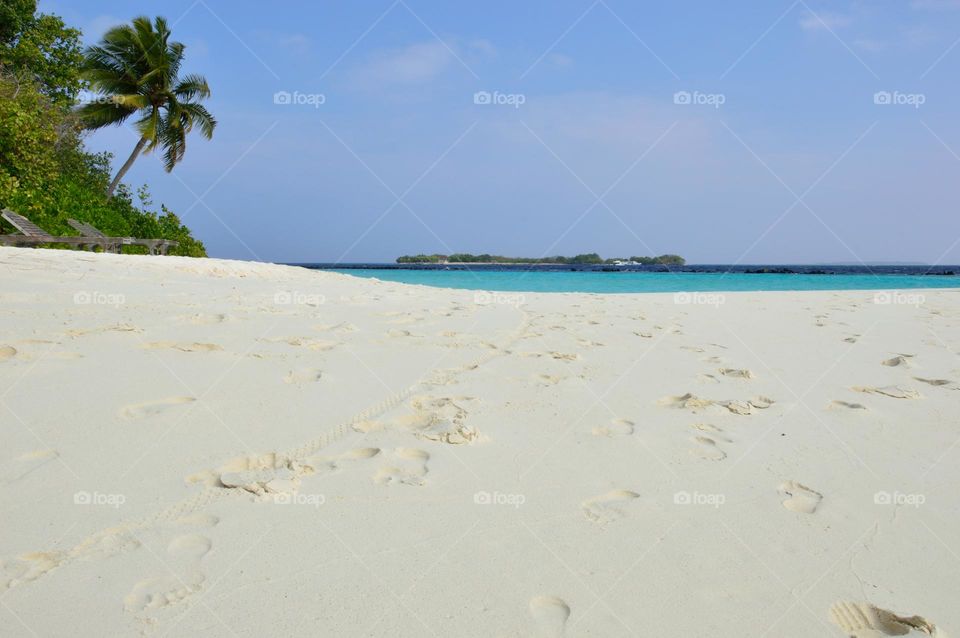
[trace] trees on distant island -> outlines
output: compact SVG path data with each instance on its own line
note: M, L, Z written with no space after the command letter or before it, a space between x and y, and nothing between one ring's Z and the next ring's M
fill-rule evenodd
M679 255L667 254L654 257L639 257L602 259L597 253L580 254L572 257L556 256L535 258L517 257L506 257L497 255L483 254L455 253L450 255L434 254L427 255L423 254L401 256L396 259L397 264L439 264L444 263L453 264L476 263L517 264L556 264L589 265L637 264L642 265L685 265L685 259Z

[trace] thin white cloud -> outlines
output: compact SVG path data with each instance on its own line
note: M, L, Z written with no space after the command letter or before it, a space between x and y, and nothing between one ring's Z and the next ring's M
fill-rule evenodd
M452 67L457 62L453 52L445 45L438 41L427 41L406 46L402 48L377 53L350 73L358 85L371 85L422 84L431 81Z
M849 26L853 21L851 17L843 14L828 12L822 12L816 13L808 10L800 19L799 25L803 30L812 32L833 30Z
M397 48L381 50L373 53L349 71L350 83L357 88L367 89L383 86L414 86L426 84L452 70L469 68L496 57L498 49L489 41L481 38L467 41L448 38L443 41L434 39L418 42Z

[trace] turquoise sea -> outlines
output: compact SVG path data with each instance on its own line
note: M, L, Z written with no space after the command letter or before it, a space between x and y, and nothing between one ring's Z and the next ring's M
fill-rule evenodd
M575 270L542 268L530 269L513 269L476 267L448 269L437 267L406 269L378 265L365 267L321 264L300 264L309 268L332 270L357 277L376 278L380 280L458 289L521 292L577 292L600 293L769 291L808 290L900 290L924 288L960 288L960 267L856 267L846 266L824 267L792 267L792 272L755 272L763 267L688 266L676 272L635 269L610 270L592 269ZM765 268L780 270L784 267Z

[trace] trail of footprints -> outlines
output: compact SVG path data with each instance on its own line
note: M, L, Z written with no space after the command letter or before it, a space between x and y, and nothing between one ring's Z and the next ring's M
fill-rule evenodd
M863 385L851 386L851 390L858 393L902 400L917 400L923 398L922 394L917 390L897 384L892 384L883 386L869 386ZM887 367L908 370L918 367L914 360L917 355L906 353L895 353L893 357L880 361L881 365ZM911 379L932 387L943 387L955 384L953 380L941 378L930 378L912 375ZM857 410L868 410L867 406L860 403L841 400L833 400L829 407L833 409L842 408Z
M236 458L215 471L197 474L188 479L238 489L260 496L296 491L303 476L335 472L353 463L378 458L381 462L371 479L378 485L424 486L429 470L430 453L417 447L399 447L391 450L356 448L335 456L314 455L298 460L278 454ZM172 572L151 576L135 583L124 600L124 609L134 614L174 605L202 589L204 583L203 558L213 549L210 539L195 530L173 536L165 549ZM411 412L387 424L422 440L454 446L483 440L479 432L466 424L468 397L445 397L415 396L410 401ZM125 534L95 536L68 552L40 552L0 562L0 589L35 579L74 555L110 555L140 544ZM903 617L865 603L838 602L830 609L833 620L843 630L856 637L879 631L887 635L914 633L937 635L935 626L919 616ZM761 395L746 400L708 399L688 393L661 399L660 406L696 413L713 410L746 417L769 408L775 401ZM627 489L615 489L582 502L581 506L585 519L602 526L622 518L641 494ZM529 611L540 636L551 638L563 635L571 611L566 602L554 596L539 596L530 600ZM721 461L728 457L721 444L733 443L718 426L696 422L690 453L703 460ZM784 509L799 514L815 514L824 496L795 480L781 482L777 489ZM185 395L121 407L120 416L130 420L147 419L196 401ZM2 473L5 484L19 479L37 467L56 458L56 451L44 451L24 456L22 466ZM898 399L920 399L920 392L897 385L852 387L858 393ZM635 422L625 419L615 419L592 430L594 436L611 438L634 435ZM720 367L699 377L717 384L721 378L748 382L755 377L749 369ZM148 349L172 349L184 352L215 352L223 349L215 344L199 343L148 342ZM301 337L262 340L326 351L340 343ZM291 370L282 381L297 385L314 382L322 377L320 369ZM908 370L916 367L913 354L898 353L880 362L883 366ZM194 315L181 320L196 324L217 324L229 319L224 315ZM200 515L178 521L193 528L216 524L216 518ZM521 353L521 356L546 356L569 363L579 356L551 351L547 353ZM953 380L913 376L914 380L936 388L951 385ZM864 404L836 399L830 406L847 410L868 410ZM16 358L17 349L0 344L0 362ZM73 336L106 330L138 330L127 326L109 326L99 330L75 331ZM548 385L560 382L560 378L541 374L540 381ZM712 356L704 360L717 365L722 359ZM683 346L693 352L706 352L703 348ZM844 340L854 344L859 334ZM580 344L593 347L603 345L591 342ZM635 333L648 339L651 334Z

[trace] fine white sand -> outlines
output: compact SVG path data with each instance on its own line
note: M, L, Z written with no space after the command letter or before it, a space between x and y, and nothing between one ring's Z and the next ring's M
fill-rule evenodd
M0 271L0 636L663 636L756 637L960 635L960 416L960 293L951 289L877 298L875 292L734 293L716 296L549 294L491 295L396 284L265 264L2 248Z

